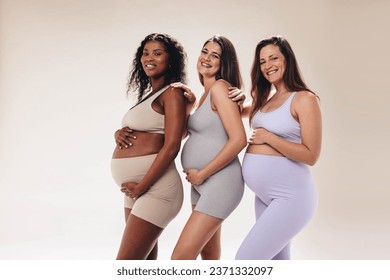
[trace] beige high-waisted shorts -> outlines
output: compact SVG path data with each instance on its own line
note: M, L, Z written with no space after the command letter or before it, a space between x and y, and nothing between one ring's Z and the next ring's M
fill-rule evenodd
M130 213L161 228L165 228L170 221L179 213L183 202L183 189L181 179L173 161L166 171L147 192L135 200L124 195L124 207L132 209ZM111 162L111 169L113 178L119 187L125 182L139 182L147 172L157 155L156 154L127 158L114 158Z

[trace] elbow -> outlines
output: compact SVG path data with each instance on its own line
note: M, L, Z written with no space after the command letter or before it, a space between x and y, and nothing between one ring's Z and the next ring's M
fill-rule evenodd
M308 159L306 163L307 164L310 166L314 166L318 160L319 156L320 155L314 154L312 155L308 158Z
M247 141L246 137L244 137L241 139L240 146L240 151L246 147L247 145Z
M246 135L245 134L241 136L235 135L228 140L228 145L233 152L237 154L238 154L246 147L247 143Z
M247 144L247 142L246 135L245 137L241 137L237 139L236 138L235 145L237 147L238 153L242 151L241 150L245 148Z
M173 143L169 145L166 145L164 148L166 149L168 157L176 158L176 157L180 150L181 146L181 142L177 142L179 143Z
M316 162L317 161L309 161L305 163L310 166L314 166Z

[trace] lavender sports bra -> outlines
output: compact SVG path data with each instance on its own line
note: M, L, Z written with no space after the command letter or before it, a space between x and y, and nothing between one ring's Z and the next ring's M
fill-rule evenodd
M264 128L273 133L283 138L288 141L297 143L301 143L301 128L299 123L294 118L291 113L291 104L296 92L293 92L287 100L278 108L270 112L262 112L259 110L254 116L251 124L253 129L260 128Z
M164 134L165 122L165 116L157 112L152 108L152 104L155 99L159 96L167 89L169 88L169 84L151 96L146 96L142 101L131 108L124 116L122 120L122 127L128 127L134 130L152 133Z

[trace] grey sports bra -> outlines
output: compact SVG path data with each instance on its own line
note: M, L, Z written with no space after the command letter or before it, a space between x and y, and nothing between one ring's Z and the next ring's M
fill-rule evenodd
M252 129L260 128L264 128L273 133L283 138L288 141L297 143L301 143L301 128L299 123L294 118L291 113L291 104L296 92L293 92L287 100L278 108L270 112L262 112L259 110L254 116L252 120Z
M152 104L165 90L169 88L169 84L151 96L149 95L145 97L142 101L131 108L124 116L122 120L122 127L128 127L134 130L152 133L164 134L165 122L165 116L157 112L152 108Z

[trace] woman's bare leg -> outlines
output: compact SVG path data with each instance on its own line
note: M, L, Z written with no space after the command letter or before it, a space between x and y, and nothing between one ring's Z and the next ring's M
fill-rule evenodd
M220 225L216 232L214 234L211 238L203 248L200 254L203 260L219 260L221 256L221 226L223 225Z
M117 257L118 260L134 260L157 259L157 241L163 229L138 217L131 214L131 209L125 208L126 226L123 235L119 251Z
M202 250L220 228L220 226L223 221L222 219L216 218L202 213L194 210L193 211L183 230L172 254L172 259L195 260ZM210 244L210 248L215 246L213 244L215 241ZM217 238L219 234L217 234L216 237Z

